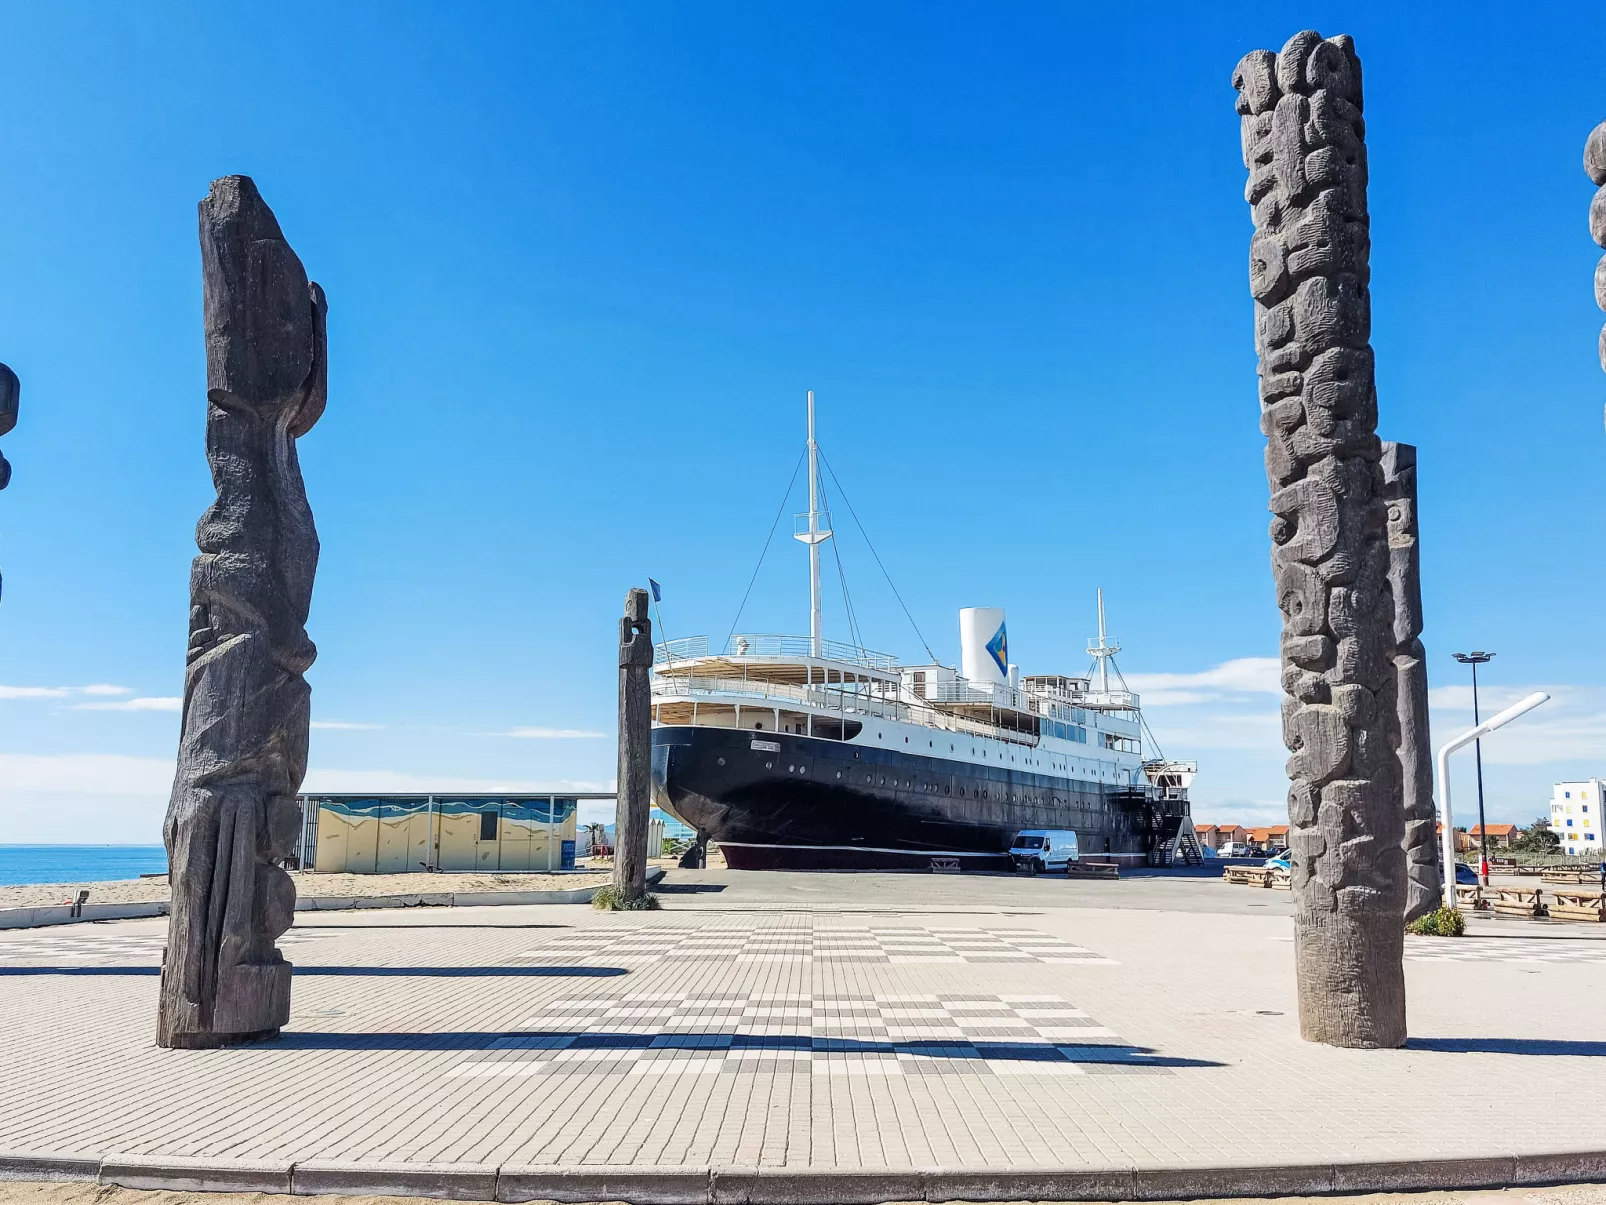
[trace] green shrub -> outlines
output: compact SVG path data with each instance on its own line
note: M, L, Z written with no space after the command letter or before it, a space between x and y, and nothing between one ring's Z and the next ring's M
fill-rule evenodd
M613 884L607 884L597 890L593 898L593 907L597 910L618 910L622 911L645 910L657 910L661 907L658 897L648 892L632 895Z
M1440 907L1407 925L1407 931L1415 935L1446 937L1459 937L1465 934L1465 919L1459 910L1450 908Z

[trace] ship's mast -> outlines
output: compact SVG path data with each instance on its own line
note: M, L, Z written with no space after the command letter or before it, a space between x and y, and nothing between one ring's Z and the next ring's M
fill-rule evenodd
M1109 691L1109 669L1110 659L1121 650L1119 644L1112 644L1107 642L1105 611L1101 588L1097 590L1098 608L1098 641L1096 645L1089 643L1086 651L1097 660L1100 677L1100 691L1105 693Z
M820 574L820 544L833 536L831 531L820 527L818 460L818 451L815 435L815 420L814 394L811 389L807 394L809 493L808 527L806 531L796 533L794 537L808 545L810 562L810 623L811 655L816 658L823 657L823 623Z

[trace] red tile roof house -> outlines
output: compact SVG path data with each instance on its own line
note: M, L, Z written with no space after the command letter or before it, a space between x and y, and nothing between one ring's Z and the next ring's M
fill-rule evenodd
M1249 830L1247 840L1262 848L1287 848L1290 830L1288 825L1274 825L1270 826L1259 827Z
M1195 835L1200 845L1214 850L1219 849L1221 841L1219 827L1212 824L1195 824Z
M1488 824L1487 829L1489 845L1504 848L1509 847L1521 832L1519 826L1512 824ZM1479 843L1483 830L1483 826L1474 825L1467 832L1473 843Z

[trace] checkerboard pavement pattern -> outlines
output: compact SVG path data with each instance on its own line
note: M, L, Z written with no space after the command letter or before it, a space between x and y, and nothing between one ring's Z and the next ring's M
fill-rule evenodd
M1554 1099L1596 1101L1606 1040L1606 965L1408 962L1412 1047L1398 1051L1339 1051L1299 1040L1288 918L1191 912L1185 907L1043 907L1028 916L1003 916L985 878L921 911L930 877L822 879L834 911L750 907L734 875L726 898L642 915L607 915L565 905L300 916L284 947L297 966L290 1022L280 1040L220 1051L162 1051L153 1043L163 922L150 920L1 934L0 1150L215 1158L700 1169L1110 1168L1332 1161L1421 1157L1426 1133L1438 1158L1561 1149L1579 1139L1556 1131L1553 1110L1467 1108L1467 1083L1512 1082L1540 1070ZM1105 961L1049 961L1058 945Z
M645 925L562 936L523 957L559 965L595 965L620 962L634 965L655 962L816 962L906 964L1049 964L1116 965L1116 960L1035 929L1015 927L831 926L785 929L726 926L680 931Z
M1070 1003L1054 995L993 995L979 994L844 996L793 994L664 993L636 996L582 995L556 1000L483 1054L471 1055L446 1073L451 1076L512 1077L546 1074L666 1075L773 1072L779 1062L792 1070L827 1075L1079 1075L1092 1072L1169 1072Z
M1594 939L1501 937L1492 939L1475 937L1455 939L1406 937L1405 953L1406 960L1426 962L1485 962L1606 965L1606 940Z
M165 943L165 935L127 932L115 923L86 924L7 932L7 940L0 940L0 967L53 965L77 967L160 960ZM293 930L280 938L280 948L291 948L326 935L317 933L299 933Z

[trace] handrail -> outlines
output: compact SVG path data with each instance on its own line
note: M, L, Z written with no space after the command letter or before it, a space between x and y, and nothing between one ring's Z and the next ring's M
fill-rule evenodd
M807 636L744 633L731 636L725 650L726 655L808 657L813 656L811 638ZM823 640L822 645L823 659L844 662L869 668L889 671L899 668L898 659L892 655L837 641Z
M915 723L932 728L1033 746L1039 743L1037 735L1000 728L938 709L825 686L807 686L738 679L692 677L683 675L657 675L651 685L654 702L667 699L715 696L796 704L816 709L828 715L869 716Z

